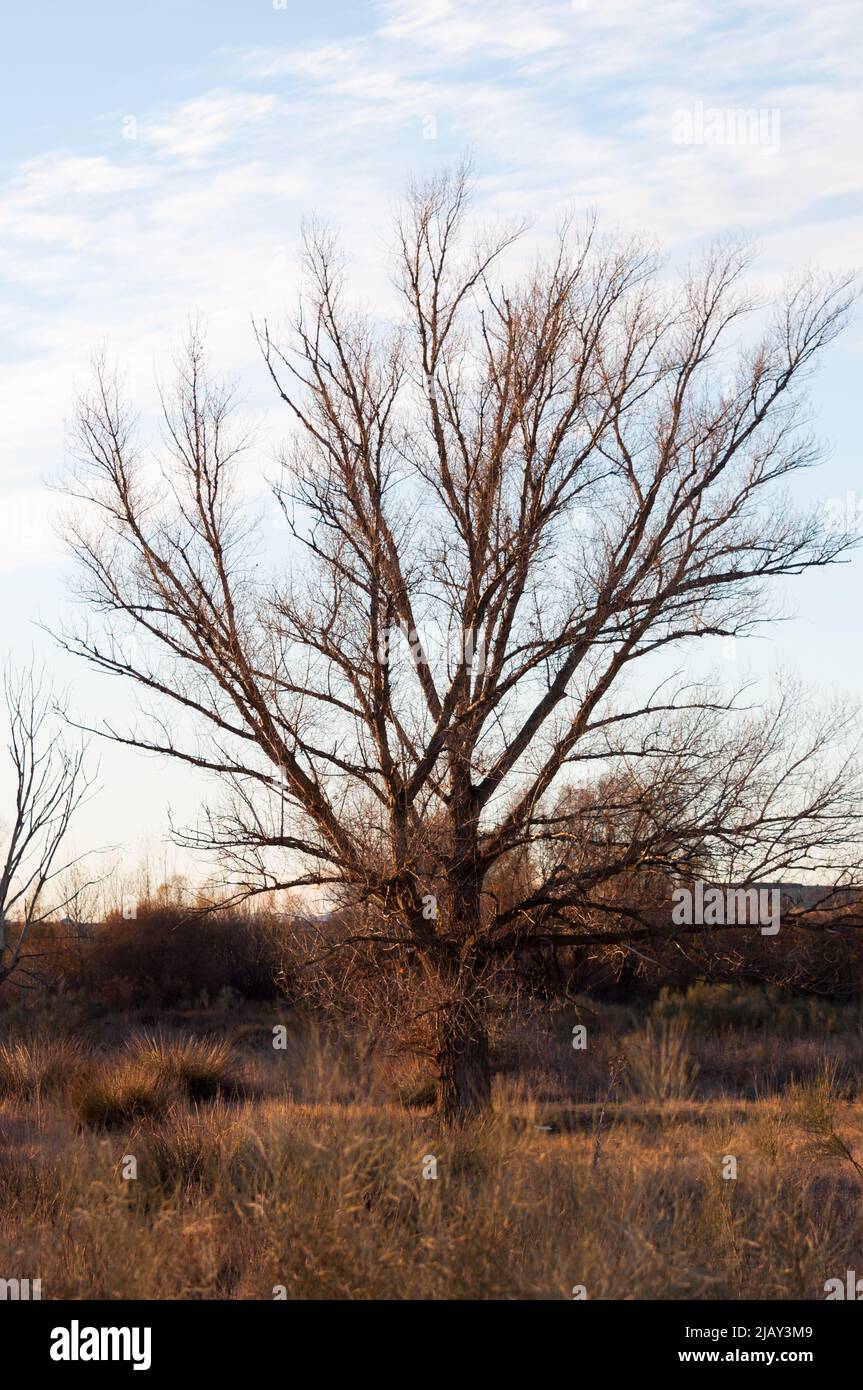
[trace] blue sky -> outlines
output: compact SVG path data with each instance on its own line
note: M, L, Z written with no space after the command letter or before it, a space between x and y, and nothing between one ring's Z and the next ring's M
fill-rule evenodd
M851 1L815 6L796 0L754 6L674 0L573 0L527 5L510 0L389 0L351 5L262 0L125 0L121 3L9 6L4 18L0 137L0 336L4 428L0 437L0 597L4 648L34 645L84 712L121 709L124 693L68 664L33 624L53 621L65 601L66 567L53 530L54 495L44 488L67 464L66 424L95 346L103 342L123 363L146 427L156 383L191 312L205 316L215 363L240 379L260 443L248 476L249 495L259 495L282 429L255 353L249 316L264 313L277 320L291 309L299 220L314 211L341 226L364 297L386 308L387 214L408 178L473 150L482 213L534 219L525 253L548 233L563 205L597 208L604 224L655 237L681 263L719 234L742 233L759 243L758 285L769 292L804 263L831 269L859 264L863 235L860 9ZM840 569L789 585L784 606L797 616L734 660L764 673L784 665L828 692L860 690L861 555ZM180 819L192 813L201 793L185 774L111 747L103 749L99 796L88 806L81 837L121 841L131 860L163 843L168 801ZM798 482L798 496L863 521L858 412L863 334L859 320L832 352L812 390L817 429L830 446L827 464ZM760 120L735 127L732 109L760 112Z

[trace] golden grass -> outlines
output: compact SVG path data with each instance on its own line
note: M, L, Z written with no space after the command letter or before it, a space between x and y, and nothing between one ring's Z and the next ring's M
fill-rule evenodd
M75 1083L85 1064L86 1052L80 1043L71 1038L53 1039L37 1038L29 1041L18 1041L0 1046L0 1097L18 1097L34 1100L66 1089Z
M129 1040L91 1051L37 1042L0 1047L0 1270L5 1278L42 1278L43 1298L287 1298L568 1299L583 1285L589 1298L821 1299L825 1281L860 1267L863 1231L863 1100L853 1080L851 1038L839 1066L796 1048L798 1078L756 1094L751 1069L739 1088L716 1086L712 1042L697 1043L703 1067L695 1095L691 1037L659 1030L656 1060L645 1029L633 1040L631 1027L580 1057L569 1047L496 1077L494 1113L450 1132L426 1108L426 1073L384 1057L376 1073L366 1051L295 1035L287 1052L273 1051L265 1025L247 1031L231 1046L215 1036L126 1030ZM620 1090L608 1095L607 1063L627 1038L630 1057L644 1053ZM728 1075L742 1074L748 1040L725 1046ZM767 1039L757 1056L779 1063L790 1045ZM736 1180L722 1175L736 1159Z
M288 1298L567 1298L582 1284L591 1298L819 1298L826 1279L857 1265L863 1236L863 1185L848 1165L822 1163L788 1103L765 1101L695 1119L675 1110L654 1126L628 1124L624 1110L611 1117L599 1167L594 1167L590 1128L552 1134L538 1128L530 1109L505 1110L455 1133L442 1132L434 1119L393 1107L302 1105L271 1099L232 1106L177 1103L161 1116L130 1114L121 1129L64 1131L64 1114L33 1120L23 1162L0 1164L1 1264L12 1275L41 1277L46 1298L270 1298L283 1288ZM721 1162L728 1153L738 1158L738 1179L724 1181ZM840 1121L850 1131L860 1122L860 1107L845 1106ZM122 1177L129 1156L138 1163L135 1180ZM433 1156L438 1177L423 1177Z
M173 1095L165 1083L137 1061L122 1061L114 1068L103 1068L101 1073L83 1083L76 1096L76 1112L83 1124L108 1129L120 1128L144 1116L165 1115L172 1106Z
M167 1088L178 1087L187 1098L193 1101L207 1101L226 1096L238 1096L240 1089L236 1053L227 1041L214 1036L170 1038L160 1032L153 1034L136 1034L129 1043L128 1050L134 1062L157 1083Z

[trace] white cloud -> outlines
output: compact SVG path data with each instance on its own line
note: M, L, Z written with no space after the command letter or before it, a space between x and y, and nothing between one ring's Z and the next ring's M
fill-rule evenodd
M158 157L194 163L202 162L250 130L273 117L280 103L274 94L259 95L229 91L215 91L181 104L162 119L144 120L132 128L132 137L152 146Z
M56 534L58 499L43 488L32 486L28 488L0 489L0 573L7 573L33 566L56 565L62 558L62 549Z
M236 81L196 93L172 108L140 112L131 128L112 118L112 144L101 151L52 150L20 166L0 189L0 320L7 360L2 477L21 480L56 471L62 458L63 424L95 343L105 339L128 366L134 390L150 401L155 369L195 308L205 313L216 360L249 381L253 411L268 408L248 318L253 311L279 319L293 302L299 218L315 208L342 225L364 295L380 305L390 291L381 255L389 239L384 215L407 174L474 147L483 211L534 215L538 238L552 225L561 204L597 205L606 222L649 233L682 250L731 226L759 237L770 276L803 259L831 265L856 257L861 233L858 155L861 126L851 15L844 5L830 2L815 12L801 0L730 9L679 0L648 8L634 0L556 0L527 8L516 0L383 0L374 34L235 54ZM773 154L745 144L721 148L674 145L673 113L698 101L705 106L762 106L781 111L781 144ZM430 116L438 138L424 141Z

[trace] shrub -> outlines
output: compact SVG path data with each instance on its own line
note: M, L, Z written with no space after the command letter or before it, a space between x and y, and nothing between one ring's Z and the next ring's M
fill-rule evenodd
M158 1117L167 1114L175 1098L165 1083L139 1064L131 1061L114 1068L106 1068L101 1074L82 1085L76 1099L77 1114L82 1123L96 1127L110 1129L122 1127L144 1117Z
M398 1103L407 1109L426 1109L431 1108L435 1105L437 1097L437 1084L434 1077L420 1077L411 1081L398 1085L395 1092Z
M73 1038L54 1040L37 1040L0 1045L0 1097L13 1096L24 1099L34 1099L47 1094L63 1090L80 1075L85 1056L83 1046Z
M691 1059L687 1042L686 1024L680 1017L658 1022L649 1017L643 1030L624 1039L627 1078L633 1095L641 1100L659 1104L669 1101L683 1101L691 1098L698 1066Z
M654 1014L661 1019L682 1018L690 1029L706 1033L730 1031L741 1033L749 1031L793 1038L812 1034L835 1035L856 1022L856 1011L848 1006L838 1006L818 997L790 993L771 986L761 987L753 985L699 981L691 985L684 995L674 994L665 987L653 1007Z
M178 903L140 903L135 920L110 919L96 929L94 940L86 943L68 965L68 984L114 1007L145 1006L167 1007L231 997L271 1000L283 996L284 986L276 981L285 967L283 943L286 928L281 918L221 912L203 915Z
M163 1123L146 1121L137 1134L142 1158L141 1174L146 1186L153 1184L164 1196L177 1192L185 1197L221 1191L223 1195L256 1185L253 1175L263 1166L263 1159L259 1143L232 1120L229 1112L217 1106L207 1110L178 1111Z
M236 1071L237 1062L233 1048L224 1040L213 1037L169 1039L162 1033L151 1035L143 1034L135 1036L128 1045L131 1056L144 1072L161 1085L178 1088L191 1101L204 1101L239 1095L243 1090Z

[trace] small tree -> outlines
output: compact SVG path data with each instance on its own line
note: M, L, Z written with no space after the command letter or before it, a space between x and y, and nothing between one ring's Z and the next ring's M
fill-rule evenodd
M69 907L85 886L78 874L71 888L70 870L81 862L81 855L71 861L62 860L62 850L74 815L91 785L84 768L85 749L64 746L55 727L61 714L43 677L32 665L20 673L6 673L3 685L9 728L8 752L13 772L13 813L5 823L5 856L0 862L0 985L26 961L25 949L33 928L50 915ZM65 880L67 885L57 893L54 889ZM30 973L24 965L22 976Z
M184 841L225 855L241 893L276 887L313 889L352 909L317 927L313 960L350 985L364 1015L423 1033L439 1064L441 1108L454 1117L489 1101L488 1013L526 943L564 930L602 882L706 852L792 862L805 846L846 844L858 821L858 788L846 776L818 775L824 730L795 751L771 718L719 734L736 703L683 679L660 682L652 658L704 635L742 636L765 617L764 582L840 558L852 539L790 509L778 486L817 458L814 443L799 432L800 382L839 330L853 297L847 280L801 279L776 308L770 326L747 344L753 304L741 290L747 255L723 246L671 291L658 281L656 259L641 247L565 226L551 255L506 289L494 278L517 233L467 239L468 177L463 169L412 191L397 226L397 280L405 315L393 325L351 308L334 241L318 227L306 234L304 299L289 342L257 327L265 364L294 425L277 496L287 522L286 572L267 574L252 561L251 532L233 484L241 454L229 431L230 395L208 378L201 339L193 333L165 412L167 456L155 473L143 462L117 380L99 363L94 393L80 404L80 495L92 505L69 524L86 600L108 617L106 634L67 633L65 643L101 669L125 675L210 733L205 745L187 740L166 721L115 738L216 773L233 795ZM558 801L564 788L588 782L602 768L606 807L578 817ZM500 899L494 886L521 855L518 890ZM617 898L615 933L638 922L637 904ZM635 781L610 774L638 768Z

